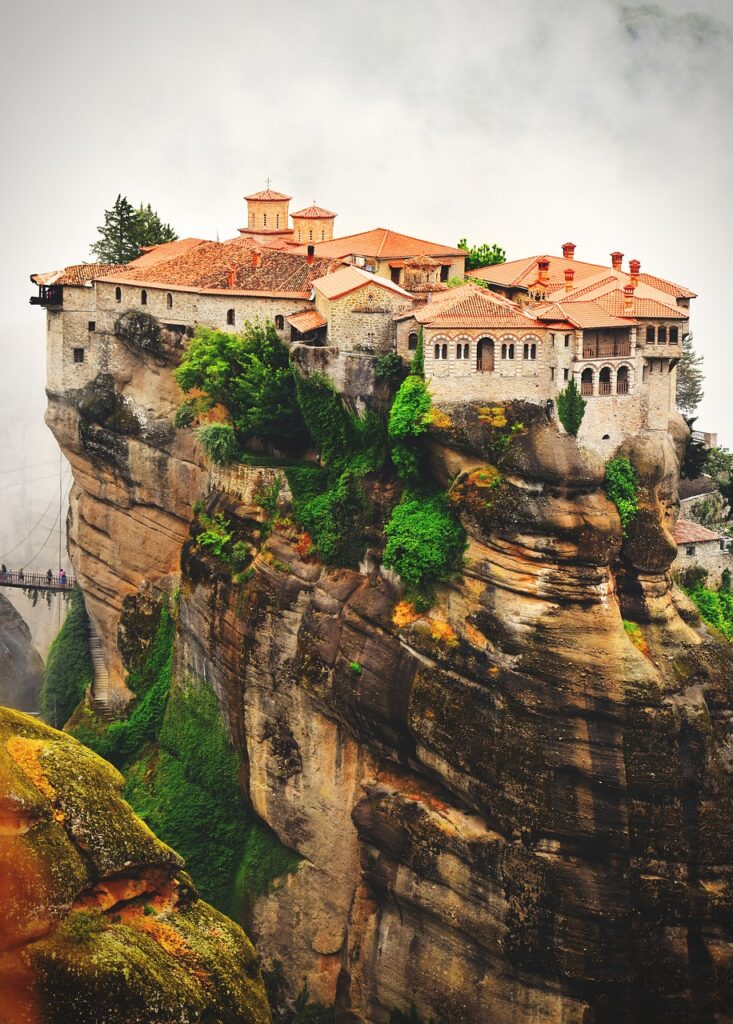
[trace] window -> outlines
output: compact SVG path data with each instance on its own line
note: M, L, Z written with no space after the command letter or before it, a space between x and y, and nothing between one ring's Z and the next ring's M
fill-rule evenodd
M441 358L445 360L448 356L448 348L447 344L442 344Z
M89 332L94 332L96 328L96 324L95 321L89 321L88 324L88 328Z
M629 391L629 370L627 366L622 366L618 368L617 375L617 379L616 394L627 394Z
M298 230L298 241L302 241L301 240L302 233L300 227Z
M678 328L675 326L669 328L669 345L677 345L679 336Z
M642 380L645 381L647 380L649 372L649 366L646 362L643 367L642 376Z
M226 320L227 325L235 325L235 311L233 308L227 309Z
M506 343L503 343L501 347L501 356L502 360L507 358L507 347Z
M266 213L263 213L263 227L266 227L267 223L267 217Z
M569 378L569 369L565 368L563 372L563 378L566 382Z
M655 340L655 328L652 326L648 326L646 330L646 344L654 344Z
M609 395L612 393L611 372L610 367L603 367L599 374L599 395Z
M667 331L666 326L659 326L657 333L657 338L658 344L666 344L667 338Z
M313 237L313 233L312 230L309 230L309 241L312 241Z
M694 556L696 551L696 547L693 543L693 545L687 545L686 550L686 555L689 556Z
M529 359L529 345L525 343L523 347L523 358L525 359Z
M434 357L436 360L440 359L440 346L441 345L437 344L434 347Z
M276 228L279 228L279 221L280 219L279 214L276 214Z
M550 368L550 372L551 380L553 380L554 382L555 376L555 371L554 367L552 367Z
M325 240L325 230L322 230L321 233L321 240Z
M147 305L148 295L147 296L147 291L143 289L141 292L141 305Z
M392 282L399 285L400 281L400 267L391 267L390 270L390 277Z
M592 396L593 394L594 375L592 368L587 368L582 371L581 378L581 395Z
M284 317L279 314L275 316L275 325L276 329L280 330L284 329Z
M610 436L609 434L606 434L602 435L602 440L610 440Z
M414 351L417 349L418 341L418 334L415 332L411 332L408 337L408 351Z
M450 266L445 264L441 265L440 272L440 282L446 282L449 280L449 276Z
M564 348L568 348L570 344L571 336L570 334L566 334L564 337Z
M463 347L461 343L456 344L456 358L458 359L462 359L463 355Z
M173 304L173 298L171 293L167 293L166 298L166 305L168 309L172 308Z
M122 296L122 292L120 287L116 287L115 290L115 298L116 302L121 302Z
M470 355L470 348L469 343L464 343L463 350L463 357L464 359L468 359Z
M77 347L73 349L73 359L74 363L78 364L84 362L84 348Z

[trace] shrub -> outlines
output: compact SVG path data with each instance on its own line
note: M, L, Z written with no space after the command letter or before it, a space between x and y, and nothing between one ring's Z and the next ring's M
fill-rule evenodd
M398 391L390 411L388 426L388 437L390 442L392 460L401 478L408 484L417 485L423 475L423 466L419 439L427 429L426 418L430 410L431 402L427 386L422 378L413 374L404 381Z
M567 433L576 436L583 419L586 403L578 391L575 381L572 377L566 388L557 396L557 405L558 417Z
M622 527L622 535L626 535L627 528L638 512L637 489L636 475L633 467L627 457L623 456L611 460L607 463L605 477L607 494L617 507Z
M45 720L60 729L70 717L93 679L93 667L89 650L89 621L81 590L76 588L70 595L67 617L51 645L45 667L43 684L40 695L40 710Z
M238 453L238 447L233 427L229 424L219 423L212 423L199 427L196 431L196 435L208 457L216 464L226 464L235 460Z
M408 588L424 593L436 583L448 578L460 568L462 554L465 548L465 531L449 510L445 496L439 494L429 498L407 495L395 508L385 528L387 543L384 554L384 565L397 571Z
M424 377L424 332L421 326L419 331L417 344L409 372L415 376Z
M733 641L733 595L729 591L721 590L716 591L705 587L702 583L699 583L688 593L703 620L718 630L729 639Z
M405 378L408 372L403 359L395 352L389 352L377 358L375 364L375 380L387 382L391 387L396 388L400 385Z
M365 501L360 480L352 471L346 470L322 492L303 500L293 492L293 508L294 516L311 537L314 546L320 557L327 565L357 567L364 553L367 543L364 520Z

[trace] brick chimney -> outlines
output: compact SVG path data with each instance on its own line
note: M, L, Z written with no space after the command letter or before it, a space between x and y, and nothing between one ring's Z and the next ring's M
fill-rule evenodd
M230 268L227 273L227 288L235 288L236 284L236 272L234 269Z
M563 258L573 260L575 252L576 247L575 243L567 242L562 245Z
M624 254L620 252L616 251L611 253L612 268L617 271L620 271L622 267L622 263Z
M315 254L315 250L314 245L310 244L307 247L307 264L313 264L314 262Z
M543 285L547 284L549 280L549 270L550 262L548 258L542 258L538 260L539 283Z
M251 268L260 268L262 261L262 254L260 249L253 248L251 252Z
M564 272L565 282L565 288L566 292L572 291L574 287L574 282L575 272L574 268L566 268Z
M638 259L629 260L630 276L630 283L635 288L639 281L639 275L641 264Z
M628 315L634 313L634 297L635 285L630 283L624 286L624 314Z

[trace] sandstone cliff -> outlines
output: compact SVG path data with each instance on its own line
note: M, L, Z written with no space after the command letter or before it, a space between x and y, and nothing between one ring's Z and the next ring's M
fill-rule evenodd
M119 629L123 599L134 608L139 593L181 585L175 675L206 680L215 692L242 764L247 800L285 845L303 857L299 868L247 905L248 925L267 965L281 964L292 993L306 983L315 1000L338 1006L338 1021L386 1024L395 1009L454 1024L616 1024L627 1021L712 1022L732 1021L733 701L730 646L707 633L669 578L678 466L677 425L663 445L635 437L625 448L640 478L641 510L623 539L619 516L603 489L603 466L530 405L511 411L522 428L501 456L501 480L493 484L501 431L480 406L461 407L432 430L432 458L470 535L464 570L422 617L402 605L397 584L370 556L361 571L329 570L302 551L297 530L284 518L265 541L256 472L242 471L219 489L189 436L168 427L176 396L167 366L146 353L126 351L101 386L106 402L95 407L89 394L50 395L48 420L75 471L69 534L72 559L123 695ZM256 550L253 574L238 583L188 537L192 502L208 496L208 512L221 508Z
M40 656L32 644L30 630L20 614L6 597L0 593L0 703L26 711L35 711L38 707L38 700L43 678L43 663Z

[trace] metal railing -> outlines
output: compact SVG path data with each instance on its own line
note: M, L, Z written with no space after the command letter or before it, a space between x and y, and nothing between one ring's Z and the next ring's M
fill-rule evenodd
M62 573L57 574L39 573L27 573L22 570L16 572L12 571L0 572L0 586L39 590L70 591L76 586L76 578Z

